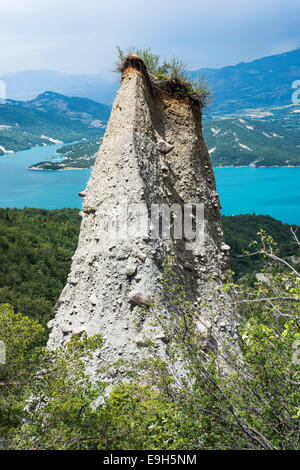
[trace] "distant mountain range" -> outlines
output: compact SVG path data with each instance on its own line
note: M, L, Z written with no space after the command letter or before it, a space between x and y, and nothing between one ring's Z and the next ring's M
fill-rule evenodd
M229 66L218 69L202 69L190 72L191 78L206 79L209 88L213 95L213 105L208 111L209 113L222 115L249 108L257 108L273 106L283 106L291 104L291 97L293 92L292 85L293 81L300 80L300 49L263 58L247 63L243 62L233 66Z
M0 155L7 153L28 149L37 145L46 145L51 143L66 142L73 142L77 140L85 138L98 137L103 135L110 115L110 107L85 98L72 97L68 97L52 92L45 92L33 100L29 101L18 101L8 100L0 102Z
M223 115L247 108L252 108L274 106L283 106L291 104L291 96L294 91L291 87L293 81L300 80L300 49L259 59L247 63L240 63L236 65L223 67L219 69L205 68L189 72L192 78L203 78L207 80L207 84L214 97L213 104L208 110L208 114L216 114ZM104 79L99 75L93 76L83 75L74 75L52 71L24 71L0 76L0 80L5 81L8 98L18 100L31 100L39 94L49 90L68 96L75 96L88 98L105 104L112 105L116 92L119 87L119 80L118 76L110 81Z
M114 81L110 82L98 75L92 77L84 74L76 75L53 71L40 71L28 71L11 73L0 76L0 80L4 81L6 86L6 92L7 98L17 100L32 100L38 95L48 90L68 96L74 96L88 98L108 105L112 104L120 84L117 74Z
M193 78L205 75L214 94L214 104L205 111L203 129L213 164L217 166L241 165L264 166L300 166L300 106L291 105L291 97L294 90L291 86L294 81L300 79L300 49L264 58L248 63L244 63L220 69L201 69L190 73ZM54 159L34 166L43 169L61 169L69 167L91 167L94 162L94 152L103 136L110 112L110 107L88 98L70 97L51 91L47 91L28 101L18 101L10 100L0 103L0 154L31 148L36 145L44 145L56 142L73 142L71 146L63 147L58 153L65 158L59 161L54 154ZM99 78L91 78L84 75L75 76L51 72L26 72L18 74L9 74L10 83L17 87L18 80L24 80L24 89L28 92L50 84L55 88L59 87L68 90L76 90L76 94L97 95L106 94L107 102L112 101L118 84L105 82ZM29 82L33 76L35 81Z

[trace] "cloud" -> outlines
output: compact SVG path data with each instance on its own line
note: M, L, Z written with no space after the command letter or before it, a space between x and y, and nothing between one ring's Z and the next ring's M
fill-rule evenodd
M138 0L84 0L0 0L1 38L0 61L0 73L17 70L32 69L53 69L72 72L95 73L112 69L115 46L127 47L131 45L142 47L149 46L166 57L176 54L183 57L191 69L207 66L220 66L250 60L266 55L271 51L282 51L281 48L300 47L299 26L300 4L299 0L229 0L225 2L218 0L153 0L149 3Z

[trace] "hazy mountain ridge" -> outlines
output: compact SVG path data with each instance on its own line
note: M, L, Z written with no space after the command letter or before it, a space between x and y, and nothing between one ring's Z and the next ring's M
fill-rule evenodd
M107 105L111 105L114 99L116 92L120 84L117 75L115 81L109 81L103 78L99 75L93 76L89 76L84 74L74 75L56 71L31 70L19 72L10 73L0 76L0 80L5 81L7 98L17 100L33 100L36 96L49 90L63 95L80 97L84 98L88 98Z
M227 114L241 109L274 106L282 106L290 104L293 91L291 87L293 81L300 80L300 48L296 50L257 59L247 63L241 63L220 68L202 68L188 72L191 78L205 78L214 98L212 107L210 107L209 112ZM54 71L44 71L34 70L5 74L0 77L5 83L8 98L20 100L31 100L39 94L49 90L68 96L75 96L88 98L108 105L112 104L120 84L117 76L110 75L110 80L104 79L101 75L91 76L83 74L75 75Z
M214 166L241 166L245 165L260 166L299 166L299 135L300 121L299 106L291 106L291 97L294 90L291 86L294 80L300 77L300 49L220 69L202 69L190 73L193 77L206 75L209 86L215 95L213 105L208 107L204 114L204 134ZM103 134L110 112L110 107L86 98L69 97L53 92L46 92L27 102L7 100L0 108L0 155L8 151L15 151L49 143L54 140L69 142L84 138L88 139L78 144L73 144L72 150L66 153L64 161L46 161L46 169L62 169L66 167L89 167L93 165L95 143ZM88 86L85 75L74 76L75 81L88 94L93 89ZM57 77L64 82L64 86L70 82L72 75L51 73L48 78L53 80L53 86ZM212 132L213 127L219 129L218 133ZM46 71L43 75L43 81L48 77ZM44 162L37 166L44 168ZM113 100L115 91L110 95ZM114 82L115 90L118 84Z
M213 104L209 110L212 114L217 113L228 114L242 109L275 106L283 106L291 104L291 97L293 92L292 85L293 81L300 80L300 48L293 51L261 58L248 63L243 62L239 64L218 69L209 69L205 68L189 72L190 76L194 79L198 78L207 80L207 84L213 95Z

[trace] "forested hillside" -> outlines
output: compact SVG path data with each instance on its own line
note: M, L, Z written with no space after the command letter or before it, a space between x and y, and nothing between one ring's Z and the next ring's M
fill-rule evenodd
M292 240L289 227L269 217L250 215L222 218L226 241L232 245L232 264L241 274L263 268L264 278L252 285L244 277L236 284L229 280L224 287L231 292L232 308L239 317L238 335L239 346L244 355L236 354L236 340L222 346L221 352L204 349L198 330L186 332L186 324L192 324L196 311L172 277L172 271L164 272L162 285L163 291L174 306L170 321L164 321L164 301L155 304L165 338L171 337L168 359L164 362L154 346L150 359L121 364L129 378L127 383L114 383L108 397L104 395L105 385L101 382L95 384L85 372L85 363L81 358L102 350L103 339L100 334L91 337L74 335L63 347L53 351L42 347L47 337L46 321L52 316L51 309L64 284L77 242L80 221L77 210L52 211L0 209L0 340L6 345L6 360L0 368L0 449L43 450L130 450L149 449L164 450L267 449L299 449L299 342L299 275L279 261L268 263L268 253L276 248L265 233L260 233L255 249L265 255L265 260L251 257L241 264L237 257L262 226L278 240L281 253L285 255L297 250L297 242ZM181 375L172 380L178 365L177 358L184 361L191 382ZM222 363L232 371L228 377L219 366L218 354L222 354ZM43 401L38 413L34 398L41 396ZM109 373L114 375L116 365L109 364Z
M47 322L53 315L52 309L64 285L71 263L71 258L76 248L80 225L80 218L77 210L61 210L50 211L35 209L16 210L12 209L0 209L0 302L10 302L18 311L37 319L45 326Z
M5 153L14 152L31 148L37 145L45 145L50 144L56 141L65 142L73 142L80 139L99 136L103 135L110 113L110 107L84 98L71 98L51 92L46 92L33 100L25 102L19 101L5 100L0 103L0 156Z

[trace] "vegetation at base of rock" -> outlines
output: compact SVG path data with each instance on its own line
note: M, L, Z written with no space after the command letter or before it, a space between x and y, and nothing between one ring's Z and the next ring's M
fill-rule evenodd
M38 368L38 363L36 352L40 345L44 340L44 329L37 321L23 315L15 313L12 307L8 304L0 304L0 340L4 342L6 351L6 364L0 364L0 448L5 449L9 444L11 438L17 428L21 426L24 411L25 401L27 396L26 389L31 381Z
M82 359L101 347L102 339L99 335L89 338L85 334L81 338L74 336L64 348L60 348L55 351L50 351L40 345L43 339L43 329L36 321L24 316L15 313L10 305L2 304L0 308L0 340L4 341L6 346L6 364L0 365L0 449L26 449L72 448L72 442L84 429L85 434L94 423L89 419L93 416L92 403L94 398L101 396L103 389L103 384L93 385L84 372L84 363Z
M223 288L232 293L232 306L239 321L239 333L236 338L220 345L219 349L203 349L203 333L192 327L199 313L193 303L188 302L181 287L176 284L171 263L166 265L162 282L162 296L155 305L157 319L171 341L167 343L167 356L164 360L149 346L153 358L126 367L130 382L116 385L108 396L104 396L104 383L93 384L84 371L84 358L101 352L102 340L100 335L88 338L85 334L81 337L75 336L57 351L50 351L40 346L43 339L43 328L33 319L14 313L12 306L0 304L0 339L7 345L7 363L0 366L0 445L1 449L78 450L96 449L105 450L240 449L299 450L300 394L299 390L300 370L300 342L299 319L300 286L298 273L287 270L280 272L277 262L265 265L265 272L271 275L268 282L259 282L252 288L229 281ZM258 235L263 247L254 244L254 249L264 255L277 252L273 240L263 231ZM178 375L178 359L187 371L186 375ZM165 316L166 301L172 307L169 318Z
M32 318L38 320L43 327L53 316L53 308L65 284L71 263L71 259L77 246L81 220L78 209L67 209L50 211L41 209L0 209L0 303L10 303L15 309ZM280 256L287 258L293 255L299 256L299 250L292 242L289 224L283 224L269 216L241 215L222 218L226 243L231 246L230 255L231 268L236 274L236 278L243 276L250 277L251 283L255 281L254 273L261 271L262 261L259 256L249 257L243 255L244 250L248 249L249 243L255 238L258 231L263 228L277 240Z
M206 86L204 81L192 80L188 77L187 67L183 60L174 56L170 61L164 60L158 55L153 53L150 48L140 49L132 47L125 51L117 47L117 51L118 57L115 63L115 70L122 73L129 67L133 66L139 69L149 78L152 89L158 93L163 91L177 98L185 97L189 97L192 103L202 108L209 101L210 93Z
M300 330L299 326L300 274L292 270L278 273L277 262L265 267L265 273L270 275L268 282L257 282L253 289L230 282L223 287L232 294L232 309L238 321L238 335L219 344L218 351L211 347L203 347L203 339L210 340L210 331L202 332L197 329L196 322L201 317L202 306L198 308L188 301L181 287L177 285L173 273L172 265L167 265L162 284L163 290L161 298L152 306L158 322L169 339L165 361L151 349L152 358L134 365L133 376L137 381L139 376L153 385L174 404L183 404L185 411L185 424L192 426L196 419L198 425L191 449L198 437L198 448L213 449L259 449L269 450L290 449L299 450L300 398L299 380L300 376ZM264 231L259 233L262 247L257 250L264 256L277 252L272 239ZM178 363L187 371L187 375L178 374Z

